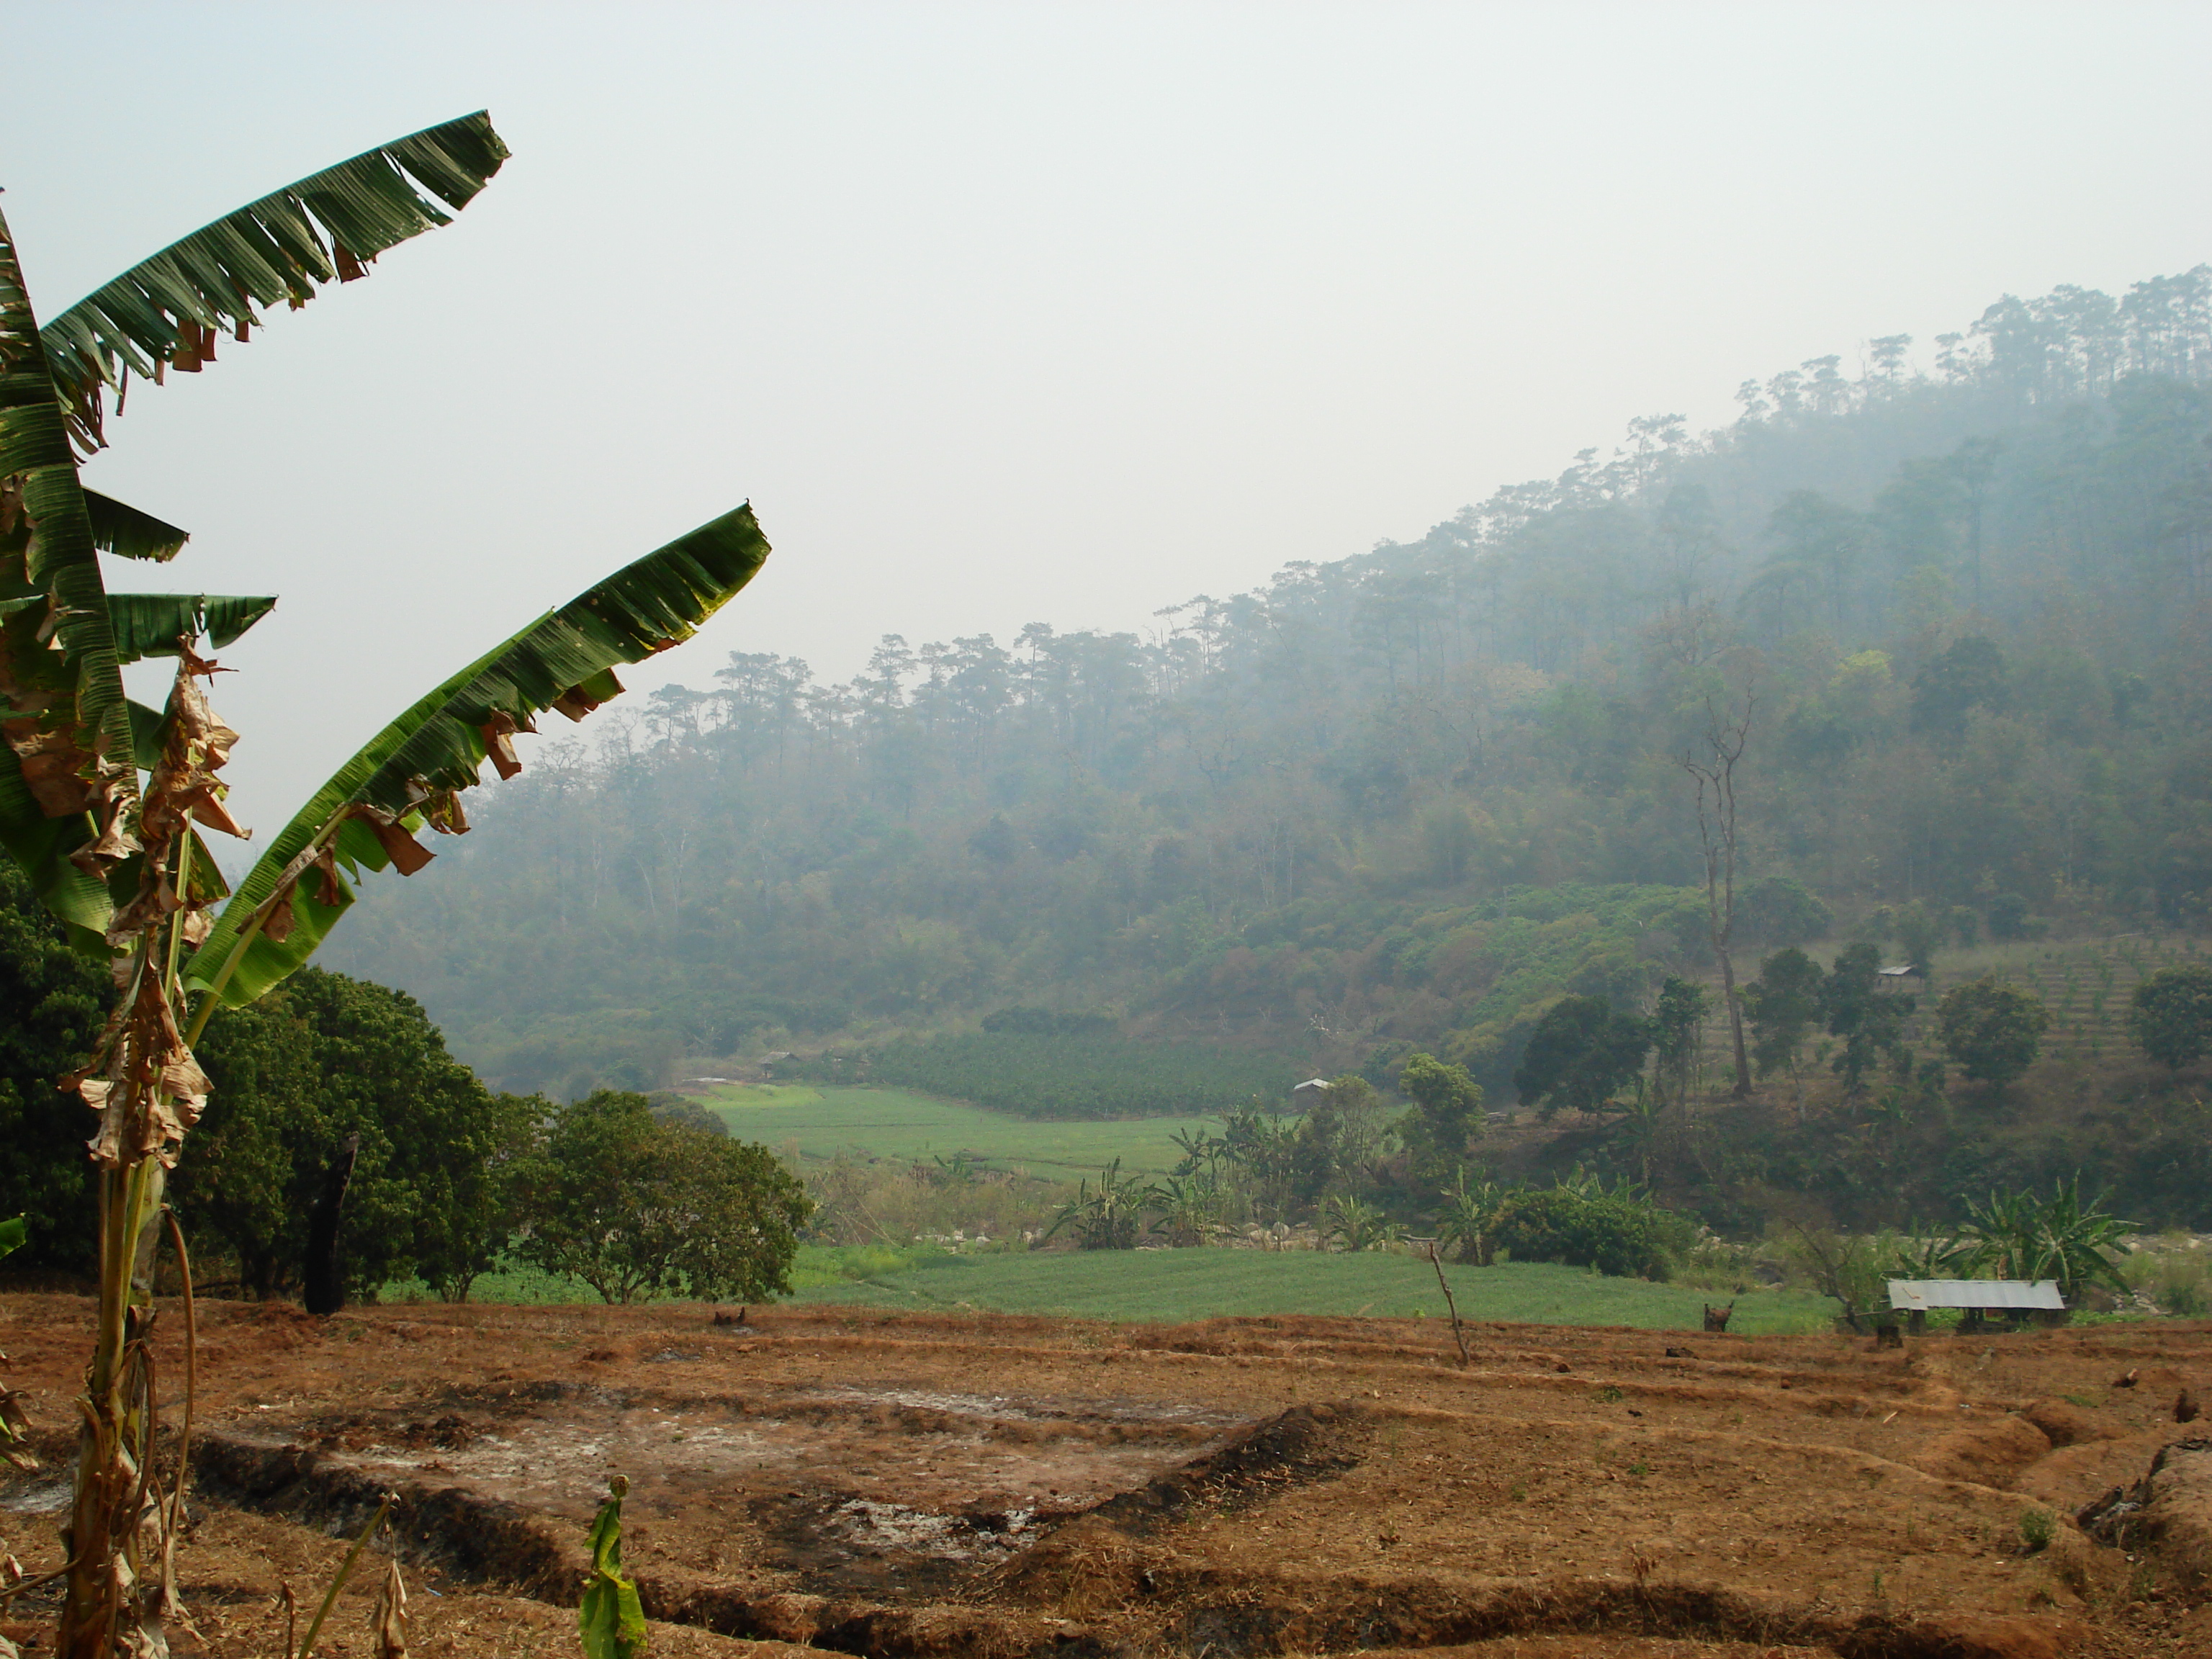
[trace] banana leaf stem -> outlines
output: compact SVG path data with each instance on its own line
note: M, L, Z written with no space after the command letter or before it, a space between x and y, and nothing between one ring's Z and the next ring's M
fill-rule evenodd
M168 1522L163 1531L162 1589L166 1612L176 1601L174 1583L174 1546L184 1516L185 1498L191 1472L190 1462L197 1394L197 1330L194 1286L186 1245L173 1209L165 1204L162 1212L179 1262L185 1332L185 1395L179 1441L177 1474L169 1506Z

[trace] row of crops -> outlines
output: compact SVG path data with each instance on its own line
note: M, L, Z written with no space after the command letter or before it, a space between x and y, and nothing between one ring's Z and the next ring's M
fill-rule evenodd
M863 1055L825 1056L779 1066L779 1075L819 1082L879 1084L953 1098L1031 1118L1104 1119L1170 1115L1202 1117L1231 1111L1259 1099L1286 1108L1291 1090L1301 1075L1296 1061L1278 1055L1176 1044L1139 1044L1106 1036L988 1033L896 1041Z

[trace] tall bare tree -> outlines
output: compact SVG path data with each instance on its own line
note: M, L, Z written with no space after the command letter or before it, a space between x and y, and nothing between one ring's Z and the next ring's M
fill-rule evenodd
M1708 723L1701 751L1685 751L1679 763L1694 781L1708 898L1710 935L1723 981L1724 1002L1730 1025L1735 1073L1734 1096L1747 1097L1752 1086L1742 1012L1729 952L1735 912L1735 878L1738 848L1737 798L1734 774L1747 746L1757 697L1747 682L1740 718L1731 709L1725 714L1707 697Z

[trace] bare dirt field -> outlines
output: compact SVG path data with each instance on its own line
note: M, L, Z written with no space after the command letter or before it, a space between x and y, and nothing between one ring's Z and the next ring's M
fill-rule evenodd
M1491 1324L1474 1328L1466 1370L1437 1322L1279 1317L1156 1326L786 1307L732 1327L699 1307L386 1307L315 1320L289 1307L204 1303L192 1528L181 1567L194 1632L174 1632L179 1653L274 1656L283 1644L283 1586L311 1604L382 1492L394 1491L417 1656L571 1654L585 1528L611 1474L629 1478L626 1550L663 1655L771 1655L792 1644L852 1654L928 1656L1380 1653L1650 1659L1710 1656L1920 1659L2212 1654L2212 1604L2183 1556L2093 1542L2072 1522L2080 1506L2142 1478L2159 1449L2203 1431L2175 1421L2181 1391L2212 1397L2212 1326L2160 1323L1908 1340L1901 1351L1839 1336L1752 1337ZM70 1297L0 1297L0 1334L48 1466L0 1486L0 1537L33 1576L58 1564L72 1390L89 1343L88 1304ZM364 1656L376 1564L349 1589L318 1650ZM0 1610L0 1633L47 1653L52 1604L34 1590ZM170 1423L182 1396L179 1312L165 1306L157 1329Z

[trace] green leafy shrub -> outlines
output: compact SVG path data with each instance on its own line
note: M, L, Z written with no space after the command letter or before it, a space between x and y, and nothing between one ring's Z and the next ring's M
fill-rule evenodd
M2117 1260L2129 1252L2123 1237L2138 1224L2105 1212L2102 1197L2083 1203L2076 1180L2054 1183L2051 1199L2043 1200L2028 1192L1992 1194L1986 1204L1970 1203L1963 1263L1975 1276L2024 1280L2054 1279L2069 1304L2092 1284L2124 1291Z
M31 1241L18 1267L79 1269L90 1266L84 1222L91 1206L90 1165L86 1157L87 1115L78 1098L54 1088L54 1079L82 1063L115 997L102 965L72 950L62 927L43 907L12 860L0 856L0 1213L23 1213L29 1219Z
M1324 1237L1346 1251L1358 1252L1382 1248L1403 1239L1406 1231L1402 1225L1389 1220L1381 1210L1355 1197L1345 1196L1329 1199L1325 1209Z
M2212 1263L2207 1263L2202 1251L2147 1249L2132 1255L2122 1265L2121 1273L2129 1288L2148 1296L2162 1313L2179 1317L2200 1318L2212 1313Z
M1607 1191L1591 1185L1564 1184L1554 1188L1514 1194L1501 1206L1491 1232L1492 1242L1516 1261L1559 1262L1593 1267L1606 1274L1664 1280L1691 1246L1692 1228L1684 1217L1625 1190Z
M1600 1109L1639 1074L1653 1039L1649 1020L1617 1012L1602 998L1570 995L1553 1006L1538 1022L1513 1076L1514 1087L1522 1103L1540 1103L1547 1114L1560 1105L1586 1112Z

